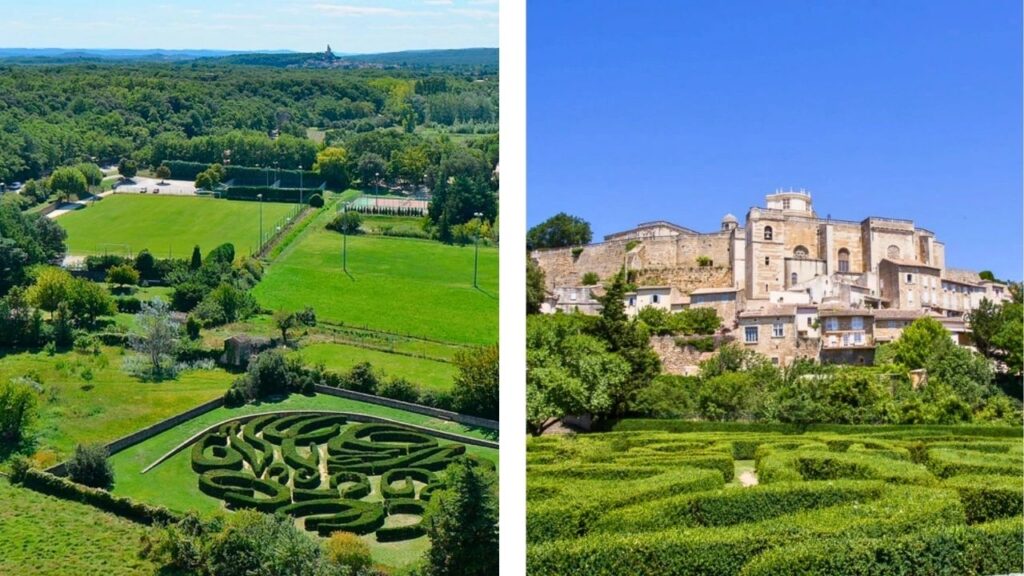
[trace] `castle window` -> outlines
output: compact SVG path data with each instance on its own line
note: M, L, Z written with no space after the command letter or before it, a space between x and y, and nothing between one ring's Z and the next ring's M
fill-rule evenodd
M913 274L908 273L907 275L906 273L906 281L908 284L912 284L913 282Z
M900 259L901 252L899 247L895 245L890 245L887 249L887 258L891 260L896 260Z
M802 246L797 246L794 250L794 257L801 260L808 258L809 253L807 248L801 245Z
M766 256L765 259L765 266L769 266L770 264L770 257Z
M764 240L772 240L773 238L773 230L771 226L765 226L764 231Z
M749 326L745 328L745 343L758 343L758 326Z
M798 275L796 272L792 272L791 275L790 282L791 280L791 285L795 285L798 281Z
M773 338L780 338L784 337L784 323L773 323Z
M843 248L838 251L838 271L842 273L849 272L849 256L850 254L848 250Z
M782 204L783 202L783 209L786 210L790 209L790 199L788 198L784 198Z
M652 297L652 303L656 304L659 303L659 295L657 294L653 294Z

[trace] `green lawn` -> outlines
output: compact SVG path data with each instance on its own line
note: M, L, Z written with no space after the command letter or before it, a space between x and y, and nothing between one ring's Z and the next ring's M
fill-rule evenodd
M31 490L11 486L6 479L0 478L0 543L0 575L36 575L103 574L109 576L153 575L158 568L149 562L138 558L139 540L148 528L90 506L41 494Z
M303 347L294 353L302 358L308 366L323 363L328 370L344 373L360 362L369 362L387 378L400 377L419 385L426 390L446 391L450 389L457 370L454 364L378 351L350 345L326 343L317 343Z
M78 255L130 252L134 254L146 248L159 257L172 256L182 258L189 257L194 246L198 244L204 254L226 241L234 244L238 255L248 254L258 243L260 205L256 202L234 201L197 197L163 196L136 194L121 194L108 197L87 208L61 216L57 220L68 232L68 253ZM263 206L264 231L269 234L274 224L295 208L292 204L265 202Z
M388 331L472 344L489 344L497 341L498 315L498 249L481 246L479 258L479 289L473 287L474 248L449 246L434 241L366 236L348 237L348 276L341 268L342 236L325 228L333 213L326 211L270 265L262 281L253 291L261 305L270 309L299 309L312 305L320 319Z
M235 376L222 370L196 371L183 374L176 380L157 383L140 382L122 371L123 356L118 348L104 348L99 356L68 352L50 356L44 353L0 354L0 382L32 374L42 382L42 391L39 395L39 420L33 425L38 449L55 451L58 458L67 457L78 443L108 442L223 394Z

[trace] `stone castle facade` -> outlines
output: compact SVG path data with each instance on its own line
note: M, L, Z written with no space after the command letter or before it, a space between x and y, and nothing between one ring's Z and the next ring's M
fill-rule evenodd
M530 256L544 270L548 299L543 309L597 313L601 286L583 286L583 276L596 274L603 283L625 268L637 290L627 295L626 308L632 315L648 305L674 310L700 306L715 307L723 321L723 330L782 364L804 356L839 362L870 362L877 343L897 337L902 328L918 316L931 315L943 322L957 342L968 344L966 315L985 298L999 303L1010 298L1006 285L981 279L975 272L945 268L945 246L933 233L910 220L872 216L858 222L820 217L814 210L810 193L802 191L777 191L766 196L764 206L750 208L743 223L726 213L719 230L703 233L664 221L646 222L632 229L606 236L602 242L581 247L533 251Z

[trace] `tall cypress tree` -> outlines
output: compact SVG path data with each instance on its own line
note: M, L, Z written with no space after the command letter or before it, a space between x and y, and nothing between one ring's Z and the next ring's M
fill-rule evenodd
M200 248L197 244L193 250L191 258L190 267L193 270L198 270L202 265L202 258Z
M431 498L426 530L432 543L428 554L428 573L433 576L489 576L498 573L498 555L497 503L491 475L474 466L465 458L451 465L447 471L447 488Z

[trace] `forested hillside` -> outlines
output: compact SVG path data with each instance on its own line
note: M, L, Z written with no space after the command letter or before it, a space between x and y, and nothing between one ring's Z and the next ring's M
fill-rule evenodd
M494 74L396 70L287 69L228 65L213 59L186 63L85 63L65 65L0 66L0 181L27 180L45 175L57 167L82 161L113 162L127 156L144 168L169 159L217 162L227 146L234 152L233 163L244 165L277 163L283 168L311 167L320 143L306 139L310 127L323 132L328 143L356 149L369 148L376 156L369 158L375 173L396 177L398 171L426 176L425 168L440 166L441 156L456 156L479 167L480 174L497 164L498 81ZM396 148L418 150L397 163L393 162ZM485 136L459 139L456 147L446 134Z

